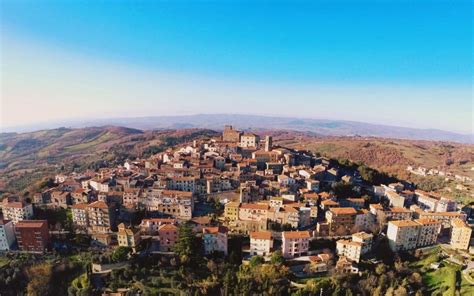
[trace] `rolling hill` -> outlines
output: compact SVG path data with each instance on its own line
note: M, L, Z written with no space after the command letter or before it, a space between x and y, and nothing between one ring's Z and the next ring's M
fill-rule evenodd
M464 143L474 143L474 138L472 134L469 135L434 129L421 129L404 127L340 120L311 119L253 115L227 114L200 114L196 115L172 116L161 116L126 118L111 118L62 122L53 122L48 124L4 129L2 131L27 131L36 130L40 126L44 128L56 128L60 126L66 126L78 128L90 126L117 125L143 130L166 129L201 128L218 130L227 124L231 124L240 129L250 130L256 127L267 129L311 132L326 136L364 136L419 140L450 141Z

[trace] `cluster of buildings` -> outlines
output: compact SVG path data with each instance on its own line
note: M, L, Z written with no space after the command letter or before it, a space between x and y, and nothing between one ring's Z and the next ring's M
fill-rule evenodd
M47 221L34 220L34 207L71 210L74 232L88 235L98 244L106 247L123 246L135 249L146 239L157 245L157 252L172 252L179 235L179 223L190 223L195 234L202 238L205 255L217 252L228 255L228 238L235 234L250 236L249 255L267 256L279 248L285 258L307 257L309 261L308 269L317 272L326 271L333 254L311 251L311 241L323 237L337 239L335 252L339 259L335 266L344 272L357 272L357 263L372 250L375 239L381 232L386 232L390 247L395 251L405 251L435 244L440 234L449 234L454 249L468 250L471 239L471 228L466 222L467 216L455 201L435 194L415 190L401 183L373 186L363 181L357 170L343 166L324 157L318 157L307 151L275 146L271 136L260 136L226 126L221 137L200 139L153 155L146 159L129 160L117 167L55 176L56 186L34 194L32 204L23 201L6 199L1 203L3 218L0 222L0 250L9 250L15 245L21 250L43 252L50 241ZM210 198L223 205L222 215L212 218L202 205ZM349 186L356 196L342 198L335 195L333 186ZM146 214L138 225L130 224L141 212ZM371 194L371 199L361 198L362 194Z
M416 168L412 166L408 166L406 170L416 175L423 176L438 176L443 177L449 180L454 180L466 183L469 183L473 181L473 179L467 176L460 175L436 169L430 169L423 167L418 167Z

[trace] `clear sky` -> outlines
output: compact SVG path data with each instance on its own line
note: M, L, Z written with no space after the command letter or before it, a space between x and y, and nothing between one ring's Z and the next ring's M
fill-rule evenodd
M473 9L471 1L395 1L214 1L17 1L0 0L1 32L0 40L1 58L1 125L5 127L58 119L215 113L238 113L352 120L375 123L425 128L436 128L465 133L473 133Z

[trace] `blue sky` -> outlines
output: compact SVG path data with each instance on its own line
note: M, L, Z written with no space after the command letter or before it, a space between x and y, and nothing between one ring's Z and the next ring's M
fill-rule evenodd
M473 60L472 1L294 1L290 2L250 1L5 1L1 3L1 63L2 125L10 126L54 119L208 113L242 113L353 120L425 128L437 128L467 133L473 133L472 103Z

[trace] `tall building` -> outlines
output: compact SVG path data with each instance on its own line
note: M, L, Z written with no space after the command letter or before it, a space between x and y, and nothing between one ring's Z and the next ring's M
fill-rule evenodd
M107 233L112 231L113 217L113 212L110 206L106 202L102 201L97 201L92 203L87 206L87 213L89 232L103 233Z
M415 222L421 225L418 236L417 245L417 247L422 247L432 245L436 243L439 234L441 229L441 222L436 220L430 219L425 219L427 218L423 219L419 219L415 220Z
M460 219L453 219L451 222L452 227L451 232L451 237L450 244L453 249L467 250L469 248L472 232L472 230L466 222Z
M24 202L15 202L17 201L11 202L7 200L9 199L5 199L3 202L2 212L3 212L4 219L9 220L10 220L15 224L20 221L25 220L32 219L33 217L33 208L32 204L28 204Z
M389 241L390 248L394 251L403 251L415 249L417 246L418 236L419 230L421 226L420 224L410 220L398 220L388 222L387 236Z
M12 221L0 219L0 251L6 251L10 250L15 242L16 238L15 237L15 233L13 223Z
M389 245L393 251L402 251L411 250L419 247L423 247L435 244L437 241L438 236L441 229L441 222L433 219L420 219L416 220L406 220L390 221L388 224L387 236L389 240Z
M273 248L273 241L272 232L268 231L258 231L256 232L251 232L250 235L250 254L253 255L257 255L264 256L269 255Z
M223 137L223 141L230 142L240 142L240 140L241 132L237 130L233 129L232 125L226 125L224 128L223 134L222 139Z
M48 245L50 238L48 227L48 222L45 220L22 220L15 224L15 233L18 244L19 249L23 251L42 253L45 251Z
M272 150L272 136L266 136L265 139L265 151L268 152Z
M306 255L309 249L309 245L310 233L307 231L286 231L282 233L282 251L283 257L288 258L301 256Z
M176 225L172 224L165 224L161 226L160 226L158 230L158 232L160 243L160 251L164 251L167 252L172 251L175 244L178 238L178 229Z
M355 228L355 218L358 212L354 208L350 207L335 207L329 209L326 213L326 218L329 228L330 234L334 234L341 235L350 234Z

